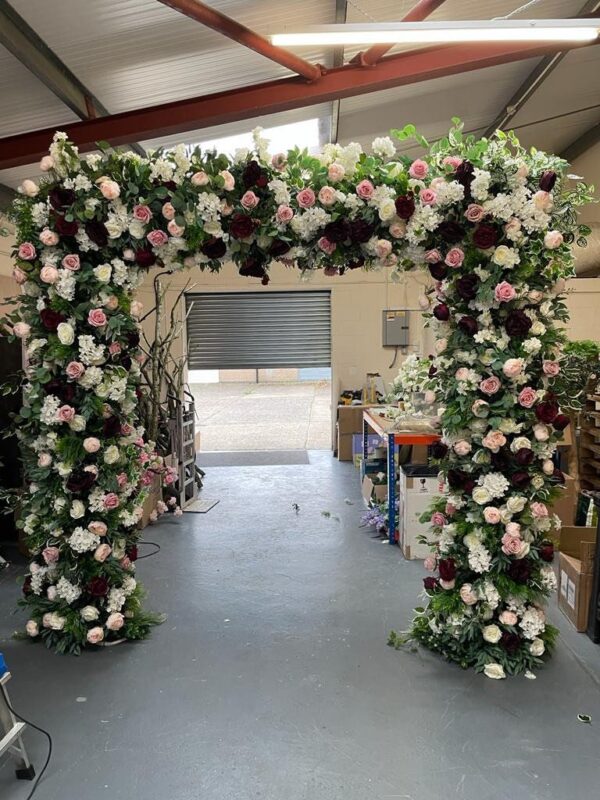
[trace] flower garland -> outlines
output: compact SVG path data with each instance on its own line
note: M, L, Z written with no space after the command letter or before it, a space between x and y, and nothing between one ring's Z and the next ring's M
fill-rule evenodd
M562 160L534 151L526 153L511 134L475 142L456 122L448 137L431 146L417 135L428 156L414 160L397 154L391 138L376 139L370 156L357 145L327 145L318 157L296 149L270 158L258 132L254 152L241 152L233 159L211 152L159 151L148 158L109 150L81 157L65 135L58 133L41 165L48 177L40 185L25 180L14 209L17 228L14 277L22 286L21 307L4 322L27 346L25 404L16 419L30 492L23 505L23 524L33 559L24 585L28 635L64 652L112 639L145 636L153 620L140 609L140 589L133 576L138 519L147 471L163 469L136 422L136 402L139 378L137 318L142 311L132 298L146 270L156 264L168 269L197 267L216 273L231 259L242 274L268 282L268 264L274 260L335 276L349 269L392 267L392 278L409 269L427 267L437 283L429 296L439 339L432 370L442 388L444 443L438 451L451 494L437 503L433 524L435 554L430 561L440 577L427 579L428 608L418 615L411 633L425 645L466 666L514 672L534 666L551 638L540 604L553 586L546 540L553 521L546 506L558 476L551 459L564 420L551 394L551 380L558 370L562 337L554 321L566 319L561 280L572 273L571 243L577 230L575 207L591 199L584 183L568 184ZM401 140L416 133L409 127L394 134Z

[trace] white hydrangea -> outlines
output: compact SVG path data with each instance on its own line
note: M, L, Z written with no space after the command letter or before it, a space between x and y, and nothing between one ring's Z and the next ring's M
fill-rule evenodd
M286 182L280 179L274 179L268 183L268 187L273 193L275 203L279 205L288 205L291 199L289 188Z
M76 274L72 270L62 269L59 272L59 276L58 280L54 285L54 289L57 295L69 301L73 300L75 296L76 282Z
M54 425L58 424L57 415L58 410L62 402L55 395L47 395L44 399L40 413L40 421L46 425Z
M478 483L482 486L487 489L490 494L493 498L499 498L506 494L509 487L509 483L506 477L500 473L496 472L493 472L479 478Z
M43 228L47 226L49 218L49 209L47 203L39 202L32 206L31 211L33 223L39 228Z
M306 210L304 213L295 215L290 224L295 233L300 236L302 240L306 241L310 239L323 227L330 221L331 217L324 209L315 206Z
M523 631L523 634L526 639L532 640L545 630L545 614L540 610L530 605L524 612L520 621L519 625Z
M89 389L93 388L103 380L103 372L100 367L92 366L87 368L83 375L79 380L79 384L84 388Z
M154 180L167 182L172 180L174 175L174 166L165 158L158 158L152 163L151 167L150 180L154 182Z
M106 609L109 613L117 612L121 610L126 600L127 595L124 589L112 588L109 592L107 600Z
M386 136L387 137L378 137L373 140L372 145L372 149L373 153L381 158L386 158L391 159L395 153L395 146L391 138Z
M491 176L488 171L476 168L474 170L474 178L471 184L471 194L474 200L482 202L488 199Z
M124 579L122 586L123 591L125 592L126 596L130 596L136 590L137 583L134 577L129 576Z
M472 570L480 574L488 572L491 564L491 554L484 546L480 544L469 549L468 560L469 565Z
M100 537L83 527L77 527L67 540L72 550L79 553L84 553L95 549L100 544Z
M104 363L105 359L105 346L101 344L97 344L93 336L89 335L78 335L79 353L80 361L87 366L94 365L98 365Z
M31 571L31 589L34 594L38 596L42 594L43 587L46 581L47 577L47 567L39 567L35 572Z
M80 587L72 583L64 577L61 577L56 585L56 590L57 596L63 599L70 604L79 598L82 592Z

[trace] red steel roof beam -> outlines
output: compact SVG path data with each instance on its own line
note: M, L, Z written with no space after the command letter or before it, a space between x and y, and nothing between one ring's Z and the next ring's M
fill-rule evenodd
M419 0L401 20L403 22L418 22L425 19L445 2L445 0ZM366 51L358 53L352 60L353 63L358 63L363 66L372 66L380 60L395 44L378 44L372 46Z
M282 48L274 45L264 37L233 19L197 0L158 0L163 4L243 45L265 57L280 64L311 82L320 79L323 69Z
M536 44L511 42L435 47L401 53L383 59L368 70L352 64L330 70L318 81L308 85L297 77L277 80L218 93L130 111L86 121L60 126L81 151L94 150L96 142L104 140L115 146L135 140L152 139L322 103L337 99L359 95L545 55L566 49L564 42L549 42ZM55 130L55 126L45 129L0 139L0 169L33 163L46 154ZM596 41L577 45L577 47L600 44Z

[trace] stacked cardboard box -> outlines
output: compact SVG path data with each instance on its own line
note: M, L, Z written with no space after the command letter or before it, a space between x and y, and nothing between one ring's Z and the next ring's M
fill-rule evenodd
M403 466L400 471L399 493L400 497L399 524L399 543L405 559L424 559L431 551L429 546L418 541L419 535L430 535L430 523L420 523L420 517L429 507L434 497L443 493L444 487L437 474L437 468L411 464Z
M594 558L596 545L596 528L565 526L560 530L560 538L558 603L561 610L578 631L586 631L592 586L592 578Z
M363 410L369 406L361 405L354 405L352 406L338 406L337 417L337 456L339 461L352 461L353 457L353 434L362 434L363 426Z

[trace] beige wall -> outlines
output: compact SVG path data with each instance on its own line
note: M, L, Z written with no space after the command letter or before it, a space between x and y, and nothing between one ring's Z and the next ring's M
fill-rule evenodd
M600 341L600 278L579 278L568 282L569 292L567 302L570 318L567 328L569 338L573 340L588 339Z

